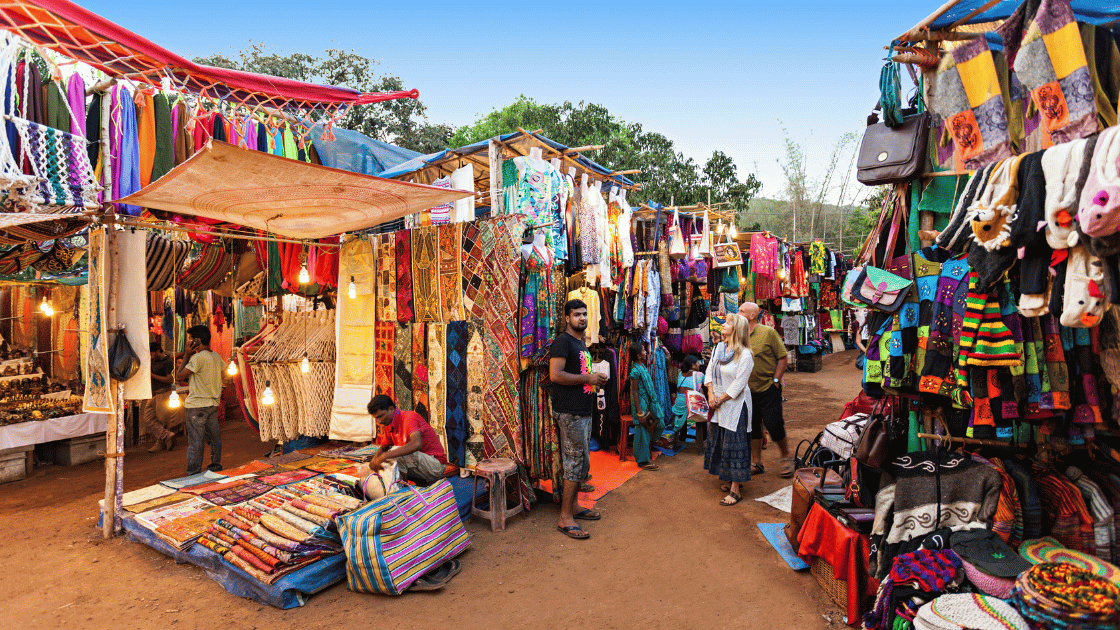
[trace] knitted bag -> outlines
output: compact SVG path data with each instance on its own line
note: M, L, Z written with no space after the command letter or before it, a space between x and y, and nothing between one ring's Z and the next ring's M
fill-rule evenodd
M164 238L153 232L149 234L146 249L147 286L149 291L162 291L171 287L184 263L189 252L190 244L186 241L172 241Z
M912 281L875 267L868 266L863 268L863 272L856 279L852 287L852 296L855 300L875 309L890 313L897 311L902 305L913 285Z
M203 245L202 253L179 277L177 282L184 290L193 291L205 291L219 287L232 269L236 258L227 252L223 247L215 245Z

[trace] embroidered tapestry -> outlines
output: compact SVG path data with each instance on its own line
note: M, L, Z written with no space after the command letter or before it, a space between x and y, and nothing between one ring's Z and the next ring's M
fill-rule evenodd
M395 374L395 401L399 409L406 410L413 410L412 383L412 324L397 324L396 331L394 348L395 362L394 370Z
M108 368L108 349L109 339L106 332L104 290L106 286L105 261L105 229L90 229L88 240L88 272L89 302L91 306L86 327L88 353L84 373L88 375L83 405L83 412L114 413L114 402L110 387L110 378Z
M463 465L466 460L465 453L467 434L467 358L468 326L466 321L455 321L446 324L446 362L445 385L446 416L445 423L448 446L448 456L456 465Z
M481 236L482 227L479 221L463 224L462 233L462 274L463 308L466 319L483 319L485 315L485 301L486 293L483 289L485 274Z
M399 322L403 324L410 323L414 318L412 279L411 233L408 229L394 233L396 245L396 285L397 317Z
M395 376L394 369L395 355L394 351L396 330L396 324L392 321L378 321L375 325L375 348L374 359L375 393L388 395L390 399L394 397L394 388Z
M486 458L482 437L485 400L484 392L488 389L490 380L487 376L486 367L486 346L484 337L486 329L480 321L470 321L468 325L467 360L467 405L468 423L466 433L465 466L472 468L480 461Z
M435 322L442 321L442 302L440 294L439 265L438 227L432 226L421 226L412 230L412 248L413 294L415 318L419 322Z
M413 409L426 420L430 419L429 408L427 352L427 325L419 322L412 325L412 387Z
M462 235L463 223L450 223L438 226L439 250L439 289L441 297L442 317L443 322L464 320L462 276L461 267Z
M376 263L377 320L389 322L397 320L396 277L396 241L394 233L375 235Z
M438 323L433 323L428 326L428 343L427 348L429 423L439 437L446 451L447 447L447 435L445 423L446 416L445 401L444 397L445 389L445 326Z

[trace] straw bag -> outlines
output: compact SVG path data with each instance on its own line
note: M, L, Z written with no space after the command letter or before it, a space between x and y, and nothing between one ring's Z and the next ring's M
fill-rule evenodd
M669 254L672 259L682 259L688 257L688 248L680 226L680 221L679 210L675 210L669 234Z
M347 562L346 567L348 586L354 592L400 595L423 575L445 561L458 555L470 545L470 539L460 519L452 487L445 478L430 486L419 489L409 486L337 519L338 528Z

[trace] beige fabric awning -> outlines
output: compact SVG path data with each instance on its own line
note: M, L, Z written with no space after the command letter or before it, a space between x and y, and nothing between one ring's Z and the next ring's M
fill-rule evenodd
M117 202L233 223L293 238L313 239L370 228L387 221L470 196L472 192L390 180L297 161L212 140L206 147L149 186Z

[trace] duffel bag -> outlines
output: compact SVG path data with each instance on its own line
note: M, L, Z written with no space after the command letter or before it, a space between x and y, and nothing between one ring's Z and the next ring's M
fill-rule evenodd
M445 478L426 488L407 487L337 519L338 528L347 560L346 571L350 591L399 595L423 575L445 561L458 555L470 545L470 539L460 519L452 487Z

